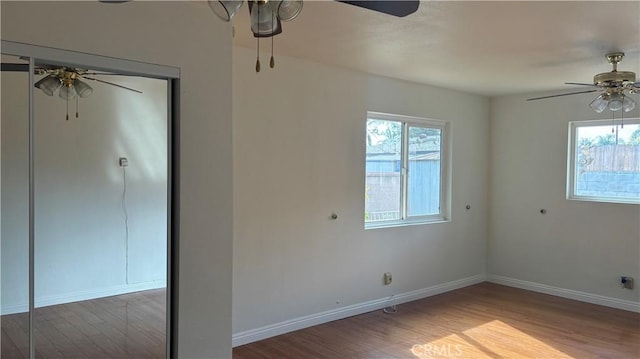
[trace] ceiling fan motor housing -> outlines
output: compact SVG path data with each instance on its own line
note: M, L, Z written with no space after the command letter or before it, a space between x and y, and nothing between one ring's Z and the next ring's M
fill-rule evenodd
M594 84L601 86L603 85L608 86L622 86L626 83L635 83L636 79L636 76L634 72L624 71L613 71L611 72L601 73L594 76Z

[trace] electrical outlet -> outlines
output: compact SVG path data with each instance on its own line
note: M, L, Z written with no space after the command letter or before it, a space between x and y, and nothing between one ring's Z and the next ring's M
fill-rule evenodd
M633 277L621 276L621 283L623 288L629 289L633 289Z
M385 272L383 276L383 281L384 285L388 285L391 284L392 280L392 274L389 272Z
M127 167L128 165L128 159L125 157L120 157L119 160L119 166L122 167Z

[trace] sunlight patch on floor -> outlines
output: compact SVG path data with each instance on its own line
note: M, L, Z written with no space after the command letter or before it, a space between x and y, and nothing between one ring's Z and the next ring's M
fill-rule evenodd
M458 333L452 334L424 344L414 344L410 352L419 359L436 358L490 358L494 359L503 358L571 358L573 357L499 320L494 320Z

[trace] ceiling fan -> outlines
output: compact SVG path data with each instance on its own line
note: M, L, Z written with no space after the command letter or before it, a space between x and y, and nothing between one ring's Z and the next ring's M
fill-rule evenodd
M273 37L283 32L281 22L291 21L299 15L302 9L303 4L303 0L247 0L250 16L250 25L252 33L257 39L258 52L255 70L260 73L260 63L259 54L260 38L265 37L272 37L272 52L270 62L270 67L274 69L275 63L273 55ZM420 0L355 1L335 0L339 2L364 8L378 12L399 17L404 17L416 12L420 4ZM223 21L231 21L239 11L245 0L207 0L212 11Z
M93 93L93 88L81 80L88 80L102 83L138 93L142 93L141 91L111 82L106 81L86 75L119 75L114 73L98 72L90 72L86 69L40 64L35 67L34 71L35 75L44 75L44 77L34 83L34 87L38 88L45 94L52 97L56 92L60 98L67 101L67 114L66 119L69 120L68 111L68 100L76 99L76 118L78 118L77 102L78 98L85 98L89 96ZM16 71L25 72L29 71L29 65L18 63L2 63L1 71Z
M248 4L252 32L257 41L258 52L255 70L260 73L260 61L259 56L260 38L272 37L270 67L274 69L275 63L273 55L273 37L282 33L282 22L291 21L299 15L303 6L303 0L245 0ZM335 0L335 1L398 17L404 17L416 12L420 4L420 0L370 0L366 1L360 0L353 1L343 0ZM244 0L208 0L208 4L214 14L224 21L231 21L245 2ZM124 3L132 0L97 0L103 3Z
M603 73L596 74L593 80L593 84L587 83L578 83L568 82L564 84L593 87L589 90L568 93L555 95L530 98L527 101L594 92L602 92L589 105L596 113L602 113L606 108L613 112L621 110L625 112L629 112L635 108L636 104L629 95L640 93L640 82L636 82L636 73L628 71L618 71L617 67L624 57L624 52L614 52L606 55L606 58L612 66L612 71Z
M358 0L354 1L342 0L336 0L336 1L364 8L383 13L399 17L403 17L413 13L418 9L420 0ZM238 9L241 7L244 0L210 0L209 3L220 3L212 5L218 8L213 9L217 16L228 17L227 21L231 19L236 14ZM292 9L302 8L302 0L246 0L249 4L253 3L257 4L276 3L278 7L282 6L282 11L289 13ZM133 0L97 0L103 3L112 3L116 4L129 2Z

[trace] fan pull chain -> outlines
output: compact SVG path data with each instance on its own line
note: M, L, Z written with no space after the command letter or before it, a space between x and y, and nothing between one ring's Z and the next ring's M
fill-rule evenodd
M78 101L79 103L78 96L76 96L76 116L74 117L79 118L79 113L78 108L79 106Z
M69 118L69 100L67 97L66 102L66 119L68 122Z
M258 54L256 58L256 72L260 72L260 38L258 38Z
M621 129L624 129L624 109L621 109Z
M271 49L270 68L272 68L272 70L275 66L275 62L273 54L274 42L274 37L276 36L271 36ZM271 26L273 30L273 27L275 14L272 10L272 21Z
M272 36L271 39L272 45L270 63L270 68L272 68L272 70L275 66L275 62L273 54L273 37L275 36Z
M614 121L615 115L614 111L610 111L612 112L612 131L610 132L614 133L615 131L615 126Z
M257 56L256 65L255 67L256 73L260 72L261 67L260 67L259 50L259 38L257 38Z
M260 42L260 38L258 35L257 40L257 59L255 68L256 72L256 73L260 72L260 61L259 56ZM260 18L259 16L260 8L259 4L257 4L258 19ZM258 34L260 30L258 23Z

